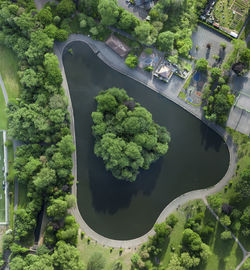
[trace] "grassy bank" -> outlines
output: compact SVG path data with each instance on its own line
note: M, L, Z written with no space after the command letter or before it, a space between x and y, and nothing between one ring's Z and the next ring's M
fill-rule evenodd
M78 245L77 247L80 252L80 257L82 262L87 266L87 264L91 256L95 253L100 253L103 257L105 260L105 266L102 270L112 270L113 267L116 262L121 262L123 266L121 270L130 270L130 259L133 253L132 252L122 252L121 256L119 253L119 249L115 249L111 250L109 247L105 247L97 243L93 240L88 241L87 237L86 237L82 239L79 238Z
M0 46L0 60L1 58L0 65L0 72L3 79L8 96L9 100L17 98L19 95L20 88L19 81L17 73L18 67L18 62L16 57L12 51L6 47L1 45Z

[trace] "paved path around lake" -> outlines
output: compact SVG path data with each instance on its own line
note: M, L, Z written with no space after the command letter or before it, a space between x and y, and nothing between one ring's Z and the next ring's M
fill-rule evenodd
M68 97L69 101L69 111L71 115L71 130L75 146L76 142L74 123L73 110L70 95L62 60L62 55L66 46L75 41L80 41L88 44L97 56L112 68L140 82L171 100L207 124L211 128L224 138L224 140L228 147L230 156L230 161L228 169L224 177L214 186L206 189L191 191L180 196L167 205L156 221L156 223L160 223L164 221L168 215L177 209L177 208L191 200L198 199L204 199L209 195L220 191L228 182L233 176L236 168L237 158L237 149L229 135L225 131L223 128L207 121L203 118L201 110L198 108L191 108L183 101L177 98L178 92L176 91L171 91L169 84L165 84L160 81L149 78L148 74L138 69L132 70L127 67L124 63L124 61L103 43L98 41L95 41L86 36L75 34L70 36L66 42L60 43L55 42L54 51L58 58L63 78L63 86ZM80 226L81 230L89 237L96 241L103 246L108 246L117 248L132 249L137 247L148 240L148 237L154 234L153 227L149 232L142 236L135 239L127 240L128 241L109 239L97 233L90 228L83 219L79 211L78 206L70 210L75 217ZM72 193L77 197L77 161L76 150L73 154L73 168L72 173L75 179L72 189Z

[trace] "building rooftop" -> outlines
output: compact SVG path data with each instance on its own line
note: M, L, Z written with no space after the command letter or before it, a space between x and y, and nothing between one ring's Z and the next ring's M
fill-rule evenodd
M124 57L128 54L131 49L125 44L115 36L112 34L105 43L113 50L119 55L122 57Z
M155 75L158 77L162 78L162 79L167 81L168 82L170 78L171 78L173 74L173 70L172 70L171 66L170 66L165 63L164 63L160 65L155 72Z

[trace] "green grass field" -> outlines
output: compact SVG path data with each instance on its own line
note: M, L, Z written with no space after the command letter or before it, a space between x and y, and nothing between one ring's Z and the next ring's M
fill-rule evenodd
M81 240L79 237L78 245L77 247L80 252L80 256L81 260L86 267L88 262L88 261L91 256L95 253L101 253L105 260L105 266L103 270L111 270L113 265L118 261L120 261L121 262L123 266L122 270L129 270L130 268L130 259L133 253L131 252L123 252L120 256L119 253L119 249L113 249L111 253L110 248L106 247L101 246L103 245L98 244L93 240L91 240L89 244L88 241L86 237Z
M224 230L223 228L216 220L212 215L208 209L207 211L205 204L200 200L192 201L181 207L175 214L179 220L173 230L167 243L166 250L164 254L161 259L163 267L167 267L171 257L171 248L178 252L179 251L182 237L182 233L183 233L187 215L191 216L196 214L195 210L200 204L202 207L202 211L205 211L205 216L201 224L206 224L208 223L213 224L214 231L206 242L210 247L212 254L208 260L207 264L203 264L198 267L192 269L199 270L234 270L241 260L243 256L242 252L238 245L232 240L224 241L220 239L220 235Z
M237 183L239 179L240 172L246 168L248 168L250 163L250 139L245 135L243 135L228 128L227 130L232 136L234 141L238 146L238 156L237 171L237 175L232 180L232 186L226 190L226 193L223 189L220 193L222 198L222 202L225 203L229 203L230 198L234 195L235 191L234 188ZM239 237L239 239L243 245L245 249L250 250L250 236L246 237L245 237L240 233L238 233L237 237ZM243 209L249 205L250 205L250 198L248 198L239 203L238 209L242 211Z
M0 60L1 58L0 65L0 72L3 79L8 96L9 100L17 98L19 95L20 88L19 81L17 73L18 69L18 61L16 57L12 51L6 47L1 45L0 46Z
M2 169L3 167L4 169L4 153L3 136L3 132L0 132L0 222L4 222L5 220L5 196L3 188L4 173Z
M7 128L7 121L6 108L4 97L2 91L2 90L0 85L0 130L6 130Z

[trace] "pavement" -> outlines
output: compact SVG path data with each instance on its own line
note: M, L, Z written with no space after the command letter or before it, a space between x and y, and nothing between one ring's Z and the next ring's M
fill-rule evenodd
M130 1L122 0L118 0L118 4L119 6L124 8L126 10L134 14L136 17L140 19L145 20L148 15L148 13L144 8L136 6L131 5L129 2Z
M34 0L35 2L36 8L39 10L41 10L44 5L48 2L53 2L53 0Z
M213 66L215 65L216 61L212 56L217 55L223 59L225 58L225 55L229 53L232 48L231 39L227 38L223 35L204 25L200 24L198 24L196 30L194 31L192 35L193 47L190 53L190 54L196 58L203 58L207 59L210 65ZM223 41L227 46L225 50L223 51L220 45ZM208 44L212 45L210 49L207 48L207 44ZM198 50L197 51L196 46L198 46Z
M4 97L6 106L7 106L8 102L8 97L7 93L3 80L1 76L1 73L0 76L0 83Z

